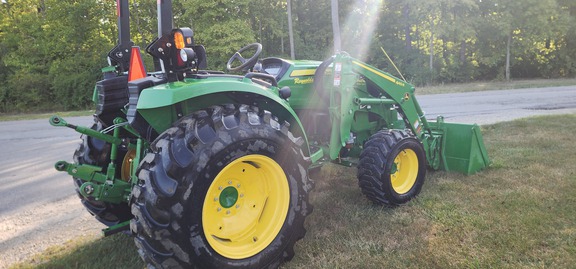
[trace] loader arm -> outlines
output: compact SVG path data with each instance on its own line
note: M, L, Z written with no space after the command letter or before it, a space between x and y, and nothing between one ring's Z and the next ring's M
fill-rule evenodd
M435 135L424 115L422 110L415 97L415 90L414 86L387 73L342 53L336 56L333 65L333 86L335 90L331 91L331 104L330 111L332 119L331 154L333 160L337 154L338 144L344 145L350 138L350 132L352 125L354 111L365 110L376 110L375 107L386 105L397 111L399 116L403 119L406 128L410 130L423 144L429 163L433 168L437 168L439 164L438 148L439 136ZM353 89L358 80L358 76L362 76L377 88L378 93L373 93L369 96L363 96ZM390 128L396 126L386 126ZM335 97L336 92L339 96Z
M379 87L386 98L380 98L379 102L386 102L386 99L391 99L399 108L403 117L407 122L407 128L411 129L416 136L422 140L427 136L425 134L432 135L432 131L418 102L415 97L415 88L411 85L386 73L382 72L377 69L359 61L353 59L352 64L352 69L357 73L365 77L376 84ZM370 103L371 100L366 100L358 99L354 101L359 104L366 103Z
M415 97L415 87L410 84L376 68L351 57L345 53L340 53L334 57L331 86L324 84L330 91L330 104L329 108L332 126L332 131L330 139L330 156L333 160L339 158L339 150L355 139L351 133L361 134L356 144L360 147L367 136L375 133L382 129L409 129L416 139L420 141L424 149L428 166L435 170L456 171L466 174L472 174L482 169L490 164L479 126L474 124L445 123L442 116L438 116L436 121L427 121L424 113ZM379 116L381 120L374 122L359 122L358 115L375 114ZM362 88L357 87L359 81L364 81L366 86Z

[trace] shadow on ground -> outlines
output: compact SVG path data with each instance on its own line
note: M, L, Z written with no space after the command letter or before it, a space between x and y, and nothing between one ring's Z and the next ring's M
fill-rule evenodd
M73 268L92 269L111 268L140 269L145 268L145 264L140 258L134 245L133 237L123 234L117 234L109 237L101 238L95 240L92 238L83 238L70 241L61 246L55 246L50 248L41 254L34 257L26 263L16 264L8 267L12 269L21 268Z

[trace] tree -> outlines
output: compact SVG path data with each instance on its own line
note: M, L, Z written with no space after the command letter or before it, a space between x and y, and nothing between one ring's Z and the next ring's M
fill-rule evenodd
M286 56L284 50L284 41L288 34L284 26L287 25L286 19L286 9L287 4L283 1L275 0L276 1L264 0L254 0L250 2L249 12L251 19L252 30L257 37L257 41L261 43L263 47L263 56Z
M482 12L489 19L483 27L493 29L485 32L486 37L490 35L494 36L498 43L504 44L503 49L491 48L491 53L504 55L504 76L506 80L510 80L513 72L523 77L530 77L537 76L537 58L541 53L540 49L542 46L546 47L546 40L550 37L550 33L564 32L567 27L566 21L559 18L566 18L567 14L562 14L560 9L556 0L526 0L521 2L517 1L493 1L483 1L481 6ZM480 38L481 42L489 42L487 39ZM513 67L518 71L514 72Z
M339 32L343 51L390 72L396 73L379 48L383 47L409 80L416 84L455 82L479 79L483 80L540 77L571 77L576 75L576 0L531 0L515 1L493 0L387 0L289 0L189 0L172 2L175 27L193 27L196 43L205 45L207 49L209 68L224 70L224 64L234 51L256 41L263 44L263 57L274 56L289 57L283 48L289 46L290 28L293 28L291 45L298 48L297 58L321 60L334 53L332 48ZM39 111L60 108L71 109L86 108L90 103L94 82L99 79L101 67L106 66L106 54L116 43L117 35L115 1L73 0L2 0L0 4L0 81L0 112ZM156 2L147 0L130 0L131 39L142 48L146 46L157 36ZM291 23L285 22L289 3ZM151 62L150 57L144 57L147 63ZM341 28L336 31L336 20Z
M557 66L557 70L551 70L551 75L558 77L566 76L567 77L571 77L576 76L576 1L568 0L558 0L559 13L559 19L563 19L566 25L564 31L559 31L556 36L556 41L554 46L556 50L554 53L555 60L554 65Z
M44 60L45 50L43 46L43 34L42 27L44 18L42 13L41 2L26 0L21 1L8 1L2 5L2 12L1 51L2 75L5 79L1 86L2 100L4 111L26 111L31 108L46 109L42 100L49 100L50 94L48 77L45 71L48 67L48 63Z
M353 56L363 60L367 59L371 51L380 51L377 46L375 46L373 37L378 35L378 25L382 12L383 2L376 0L362 0L360 1L344 1L339 4L343 14L342 39L342 43L343 50L347 51ZM362 25L362 27L357 26Z
M192 26L195 31L195 42L206 46L208 57L208 62L209 68L223 70L227 61L233 54L237 50L255 41L256 37L250 23L249 4L250 0L223 0L215 1L192 0L181 3L185 12L175 25L181 25Z
M51 83L51 91L55 98L57 104L65 109L78 109L87 107L91 102L94 83L101 77L100 68L106 65L106 54L116 41L116 36L109 32L110 27L101 27L107 24L115 24L116 20L111 20L115 13L114 2L106 1L78 0L45 0L48 8L43 29L45 42L53 44L45 47L45 54L52 64L47 68Z
M298 53L295 58L302 59L307 59L322 60L328 55L332 54L331 48L333 43L331 20L330 4L329 0L322 0L318 1L310 0L300 0L293 2L292 10L294 19L294 41L295 45L298 49Z

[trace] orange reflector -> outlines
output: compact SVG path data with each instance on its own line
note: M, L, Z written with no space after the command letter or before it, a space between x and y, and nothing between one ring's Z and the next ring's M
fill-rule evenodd
M128 81L132 81L138 79L143 78L147 76L146 72L140 51L140 47L134 46L132 48L130 61L130 65L128 73Z
M175 31L177 32L174 32L174 42L177 49L181 49L185 47L184 39L183 34L183 33L179 31Z

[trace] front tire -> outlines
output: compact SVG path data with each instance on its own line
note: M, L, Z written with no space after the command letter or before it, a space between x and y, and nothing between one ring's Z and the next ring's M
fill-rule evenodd
M162 134L152 145L152 152L145 156L139 170L140 183L133 188L132 212L135 216L131 224L131 229L136 235L135 241L141 256L149 265L160 268L273 268L294 256L293 245L305 235L304 220L312 209L308 202L308 194L312 186L307 174L308 164L300 149L301 138L295 138L288 130L288 123L280 125L268 111L259 111L257 107L226 105L202 110L184 118Z
M365 144L359 160L358 173L359 186L368 199L376 204L394 206L406 203L418 195L424 183L426 172L426 163L425 152L420 142L412 135L405 131L395 130L382 130L371 136Z

